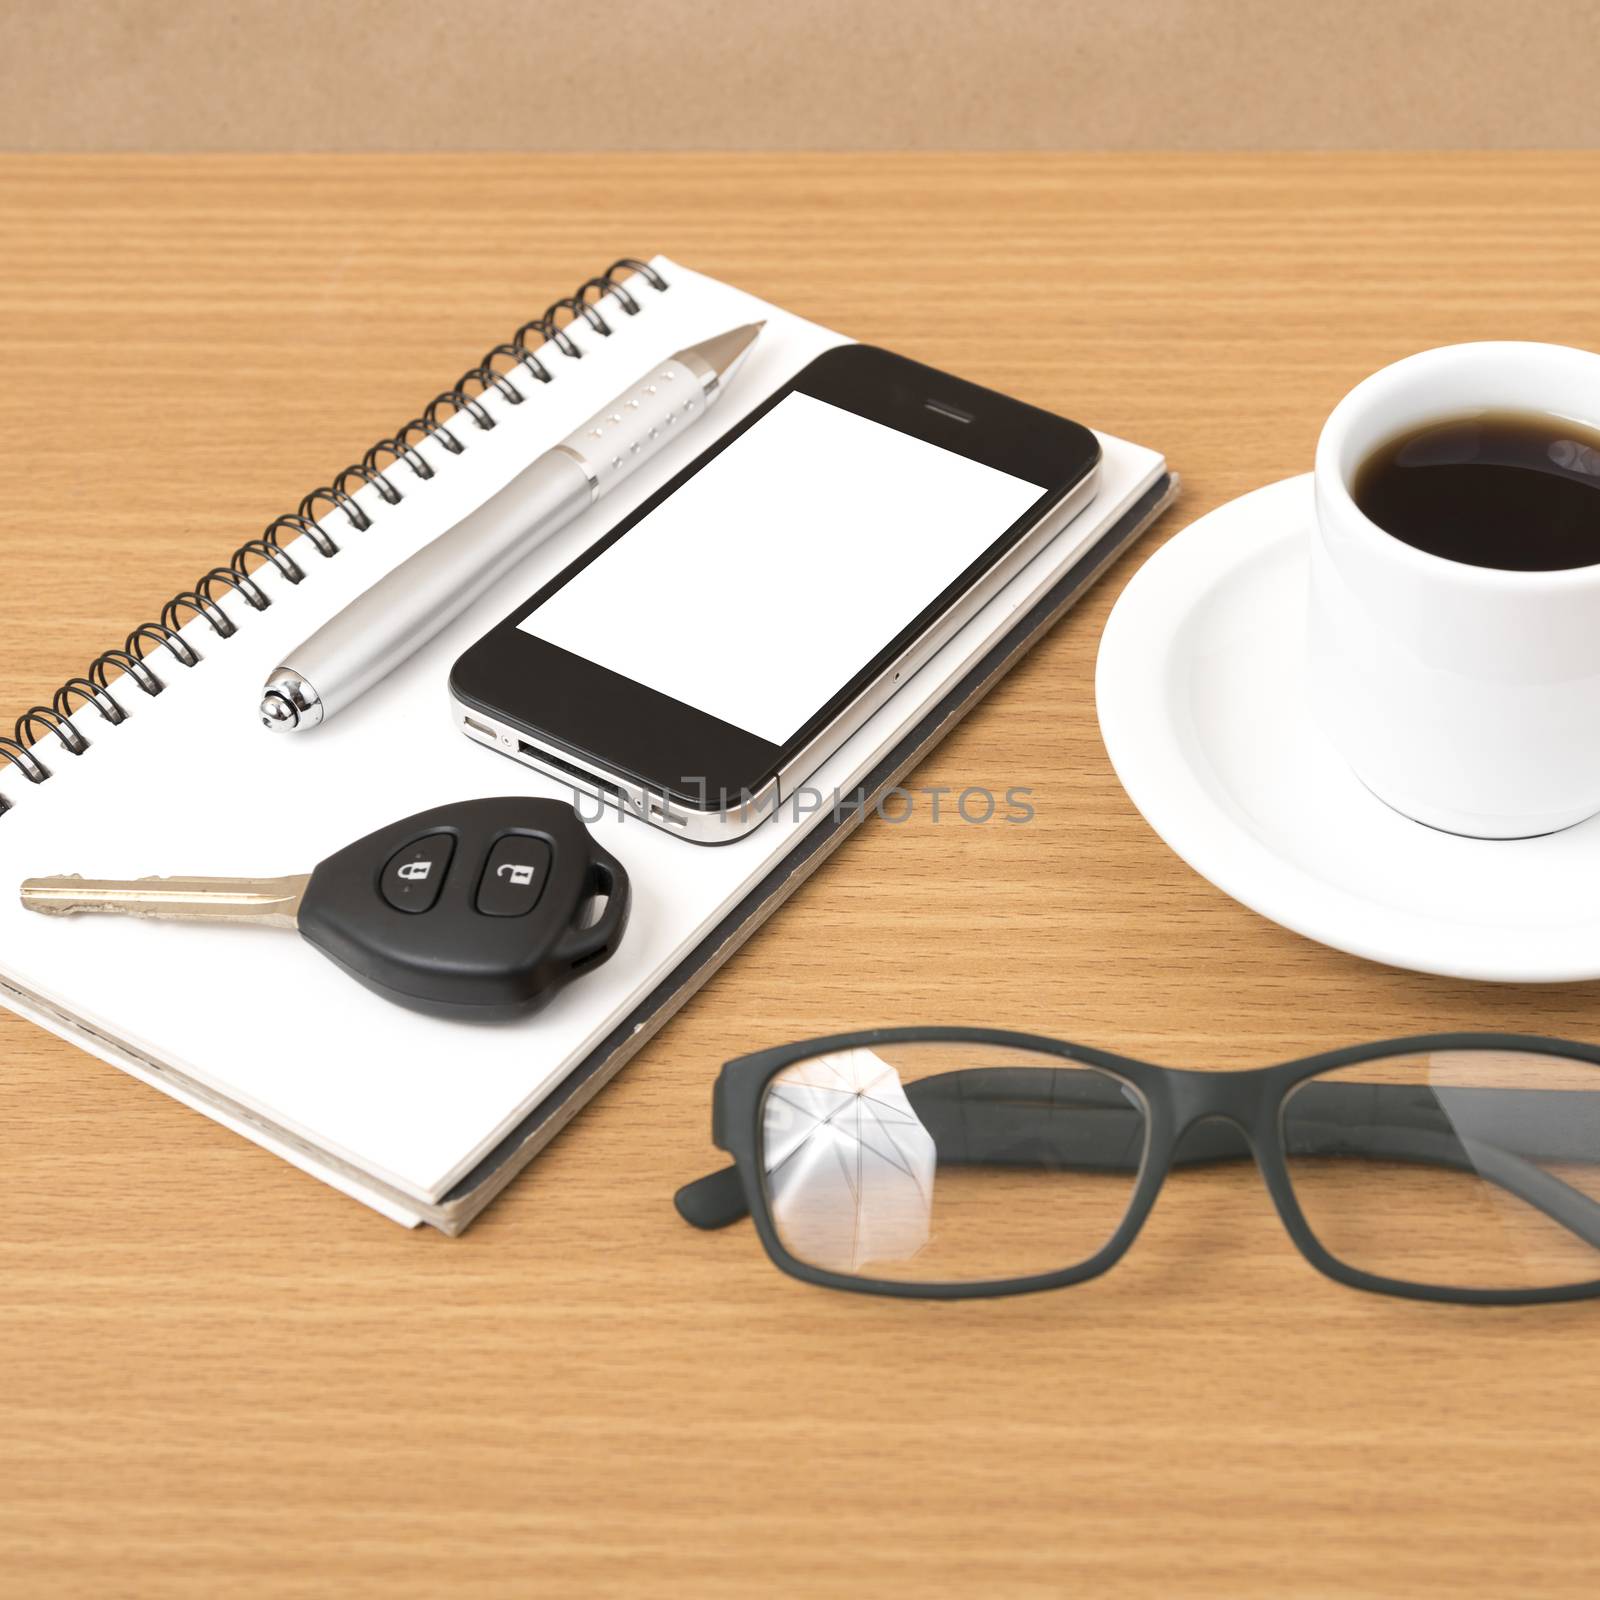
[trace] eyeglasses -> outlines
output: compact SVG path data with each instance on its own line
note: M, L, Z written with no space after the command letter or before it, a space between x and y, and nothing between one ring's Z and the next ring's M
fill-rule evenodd
M713 1140L735 1163L678 1191L677 1210L697 1228L723 1228L749 1213L772 1262L798 1279L840 1289L918 1298L980 1297L1062 1287L1102 1274L1130 1248L1171 1168L1254 1159L1293 1242L1316 1269L1351 1287L1425 1300L1510 1305L1600 1296L1600 1048L1566 1041L1501 1034L1444 1034L1371 1043L1255 1070L1204 1072L1166 1068L1051 1039L982 1029L924 1027L863 1032L786 1045L728 1062L713 1089Z

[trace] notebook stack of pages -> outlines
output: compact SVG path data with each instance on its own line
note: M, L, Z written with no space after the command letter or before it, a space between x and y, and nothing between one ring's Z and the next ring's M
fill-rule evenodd
M632 876L634 911L622 949L525 1022L487 1027L412 1014L364 990L292 933L113 918L40 918L21 909L13 890L24 877L67 871L93 876L297 874L375 828L419 810L476 797L525 792L571 800L571 791L464 738L447 704L448 669L464 649L808 361L845 338L659 257L660 290L639 273L624 278L635 314L613 293L597 303L612 336L577 321L562 331L584 354L578 361L553 343L535 351L551 377L515 406L491 387L479 401L497 425L486 431L461 414L450 420L460 453L431 438L415 447L434 471L426 480L400 463L386 469L404 499L392 506L371 486L354 496L372 524L359 532L337 508L322 519L340 552L324 558L305 536L285 546L307 575L292 587L268 564L255 577L274 603L258 612L233 593L219 601L238 630L225 640L201 617L182 632L202 659L186 668L158 646L148 659L166 687L153 698L113 678L127 720L112 726L87 705L73 717L90 747L74 755L48 735L35 748L50 777L31 785L12 767L0 768L0 949L0 1001L397 1220L456 1232L850 828L852 813L781 811L741 840L716 849L690 844L630 816L590 823ZM328 726L298 737L270 735L255 714L263 680L292 647L393 567L462 517L656 361L727 328L767 318L755 352L711 418L537 551L510 579ZM1090 546L1119 549L1158 512L1172 486L1159 455L1105 436L1097 499L814 774L813 788L845 794L893 781L1065 606L1092 564L1074 562ZM774 1042L753 1032L726 1038L727 1055Z

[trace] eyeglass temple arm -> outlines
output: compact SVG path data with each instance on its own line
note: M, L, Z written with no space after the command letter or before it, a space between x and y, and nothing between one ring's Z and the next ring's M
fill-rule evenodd
M1437 1104L1404 1085L1313 1082L1297 1093L1296 1153L1400 1161L1478 1175L1517 1197L1591 1245L1600 1248L1600 1204L1508 1146L1533 1143L1542 1157L1591 1161L1600 1146L1600 1093L1488 1087L1447 1090L1481 1125L1496 1127L1498 1143L1478 1138L1453 1127L1424 1126L1424 1119L1439 1120ZM909 1085L908 1096L937 1147L941 1164L1050 1165L1075 1170L1132 1172L1142 1159L1143 1121L1113 1080L1079 1069L1023 1068L943 1074ZM1251 1158L1250 1144L1236 1124L1214 1118L1191 1127L1173 1164L1184 1167ZM1551 1115L1551 1095L1569 1097L1568 1115L1558 1120Z
M1000 1100L945 1098L928 1087L942 1084L942 1077L911 1084L908 1094L936 1144L942 1165L1050 1165L1074 1169L1131 1172L1139 1166L1143 1118L1122 1101L1109 1109L1126 1112L1132 1145L1124 1137L1108 1144L1104 1124L1071 1141L1071 1150L1060 1148L1067 1140L1045 1138L1036 1131L1019 1140L1015 1111L1031 1117L1042 1109L1037 1103ZM685 1221L702 1230L722 1229L741 1220L749 1214L737 1166L729 1166L682 1186L674 1195L675 1208ZM1212 1122L1196 1128L1178 1164L1195 1165L1251 1158L1248 1146L1236 1127Z
M1109 1079L1079 1069L988 1069L939 1075L912 1083L907 1092L946 1164L1026 1165L1043 1161L1080 1170L1133 1171L1141 1158L1142 1122ZM1296 1129L1306 1154L1378 1157L1474 1173L1517 1196L1590 1244L1600 1248L1600 1203L1513 1151L1467 1136L1402 1125L1419 1114L1414 1091L1401 1086L1324 1083L1300 1091L1317 1119L1302 1118ZM748 1214L737 1168L730 1166L682 1187L674 1200L683 1219L701 1230L727 1227ZM1230 1122L1210 1121L1192 1128L1174 1165L1190 1166L1251 1157L1243 1132ZM1542 1108L1552 1090L1470 1089L1454 1093L1495 1097L1512 1125L1515 1111ZM1565 1125L1575 1129L1574 1149L1545 1151L1545 1155L1594 1160L1578 1152L1600 1148L1578 1119ZM1110 1092L1094 1103L1074 1105L1065 1079ZM1027 1094L1019 1079L1031 1074L1052 1080L1050 1095ZM1600 1096L1566 1090L1591 1118L1600 1110ZM998 1088L1001 1075L1009 1081L1002 1093L972 1093L980 1073ZM1103 1120L1106 1112L1127 1111L1126 1127L1113 1130ZM1053 1111L1070 1116L1078 1137L1068 1139ZM1374 1128L1371 1119L1380 1114L1388 1121Z
M737 1166L729 1166L683 1186L674 1195L674 1205L682 1219L699 1229L710 1230L726 1227L744 1218L748 1212Z

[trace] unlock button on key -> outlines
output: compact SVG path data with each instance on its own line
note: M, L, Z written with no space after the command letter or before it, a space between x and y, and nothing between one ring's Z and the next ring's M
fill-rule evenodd
M544 839L527 836L507 836L496 842L492 849L480 883L476 902L478 911L491 916L512 917L526 915L537 904L549 876L552 849Z

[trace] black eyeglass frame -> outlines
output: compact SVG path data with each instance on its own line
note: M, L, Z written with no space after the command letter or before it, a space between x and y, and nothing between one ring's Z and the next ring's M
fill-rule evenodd
M735 1166L683 1187L676 1198L680 1215L698 1227L722 1227L748 1212L772 1262L801 1281L852 1292L921 1299L985 1298L1066 1287L1094 1278L1113 1267L1133 1245L1170 1171L1181 1139L1197 1124L1218 1118L1242 1133L1286 1230L1305 1259L1327 1277L1355 1289L1428 1302L1503 1306L1553 1303L1600 1297L1600 1279L1554 1287L1495 1289L1420 1284L1366 1272L1343 1263L1322 1246L1308 1224L1293 1191L1283 1133L1283 1108L1298 1085L1332 1070L1374 1060L1433 1051L1511 1052L1553 1056L1600 1066L1600 1046L1532 1035L1464 1032L1410 1036L1343 1048L1266 1067L1213 1071L1170 1068L1043 1036L973 1027L914 1026L861 1031L799 1041L730 1060L721 1070L713 1089L712 1142L732 1156ZM900 1282L829 1271L799 1259L784 1247L771 1214L760 1159L762 1110L768 1085L783 1069L821 1054L907 1043L969 1043L1025 1051L1099 1069L1133 1088L1145 1111L1145 1144L1128 1209L1116 1231L1097 1253L1070 1268L1025 1277L938 1283ZM730 1210L721 1185L736 1174L744 1205ZM710 1206L695 1203L695 1191L715 1193Z

